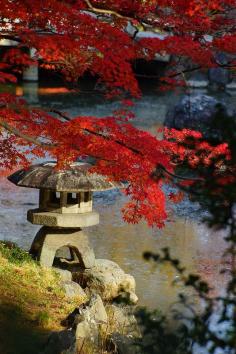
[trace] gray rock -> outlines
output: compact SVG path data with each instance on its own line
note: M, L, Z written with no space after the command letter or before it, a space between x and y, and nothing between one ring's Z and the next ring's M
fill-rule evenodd
M178 129L182 129L186 128L202 132L205 138L220 138L220 131L213 127L213 122L216 114L219 108L221 109L223 115L226 115L232 119L235 115L235 110L224 103L210 96L204 95L192 95L190 96L184 96L177 105L176 105L168 111L164 124L166 127Z
M107 325L108 320L106 311L101 298L99 295L94 295L89 302L85 308L81 309L80 314L76 316L75 321L75 325L77 322L75 335L76 339L76 343L77 351L80 353L85 344L91 348L98 346L99 342L99 327L103 325Z
M65 282L71 282L72 280L72 273L70 271L66 270L65 270L58 268L53 267L53 269L56 273L60 275L61 280Z
M99 353L107 348L114 353L129 354L134 353L132 345L136 337L140 335L136 319L128 306L119 306L108 304L105 309L102 299L99 295L93 295L88 303L86 303L75 309L67 318L62 325L67 326L69 329L59 332L52 333L45 349L41 354L78 354ZM101 333L103 334L101 338Z
M96 353L100 352L99 347L99 329L101 325L107 326L107 322L108 320L106 311L101 298L99 295L94 295L86 305L81 306L73 311L73 313L69 315L66 321L71 328L60 332L53 332L50 336L47 344L44 350L39 354L86 354L89 352Z
M76 337L85 337L81 331L80 330L80 325L83 321L89 324L97 324L95 325L103 324L107 324L108 319L106 311L102 300L100 296L96 294L91 297L90 301L86 305L86 307L81 309L79 314L75 317L75 322L77 325L76 333Z
M69 354L69 349L70 351L73 347L75 343L75 339L74 332L70 330L62 330L64 331L56 332L52 332L44 349L40 354L60 354L67 353ZM76 351L72 352L71 350L70 352L72 354L76 354Z
M96 293L100 295L102 299L107 301L111 301L119 297L121 297L133 303L137 303L138 299L135 293L135 282L134 277L130 275L125 273L116 263L109 260L101 259L96 259L94 268L89 269L85 269L83 275L83 279L87 285L86 291L91 294Z
M84 291L78 283L71 281L62 281L61 284L65 291L67 297L71 298L75 297L79 297L85 300L87 297L86 293Z
M109 321L109 332L112 333L120 333L124 335L134 336L134 337L138 335L139 333L138 324L136 319L131 308L128 306L120 306L112 304L108 304L106 307L106 311L108 315Z

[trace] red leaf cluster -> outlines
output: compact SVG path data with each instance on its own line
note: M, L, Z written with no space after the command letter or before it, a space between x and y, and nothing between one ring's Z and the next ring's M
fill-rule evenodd
M162 189L163 182L169 182L177 164L186 161L194 168L202 164L209 167L215 161L220 164L221 159L230 159L230 151L225 143L215 148L202 141L200 133L183 130L182 132L172 131L165 132L166 139L160 140L148 133L137 129L126 120L133 115L126 110L130 103L128 96L139 97L140 91L132 65L135 59L142 58L149 60L154 58L156 54L170 54L175 56L177 63L179 58L187 59L202 68L217 66L216 53L223 51L234 55L236 51L235 18L232 14L235 9L235 0L193 0L189 1L153 0L142 1L134 0L64 0L0 0L1 20L0 18L1 39L9 39L19 43L16 47L7 51L0 61L0 82L15 81L15 73L19 73L24 66L32 65L38 61L45 68L59 72L69 81L75 84L85 72L89 72L105 86L107 97L120 96L125 99L126 109L115 112L114 116L101 118L91 117L74 117L70 121L62 114L56 117L37 108L28 107L26 102L4 93L0 94L0 140L1 168L12 168L30 163L32 156L41 157L46 154L58 160L58 167L64 167L72 161L85 156L94 156L97 162L93 170L119 181L126 181L128 186L125 192L131 200L123 210L125 221L137 222L144 217L150 225L163 226L166 216L165 195ZM165 34L162 38L152 36L138 40L137 34L140 30ZM182 142L193 138L199 142L192 150ZM163 79L167 83L173 83L176 73L174 67L170 76ZM29 48L35 48L35 55L32 59L28 53ZM173 201L179 200L179 196L169 195ZM235 61L231 61L231 69L235 67ZM132 31L127 30L131 25Z

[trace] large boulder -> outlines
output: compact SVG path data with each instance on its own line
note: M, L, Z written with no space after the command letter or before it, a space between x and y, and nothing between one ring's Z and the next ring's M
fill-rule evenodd
M79 273L74 275L77 281L86 287L86 291L90 294L98 293L104 301L111 301L115 299L121 299L129 303L136 304L138 299L135 293L135 282L134 277L130 275L125 273L115 262L109 260L103 259L96 259L94 268L89 269L85 269L82 275Z
M164 125L169 128L174 128L180 130L185 128L202 132L205 138L221 139L221 132L219 128L217 128L215 124L216 117L220 112L221 118L227 117L232 119L236 116L235 111L233 108L218 100L217 99L207 95L189 95L183 97L178 104L177 104L167 112L167 115L165 120Z

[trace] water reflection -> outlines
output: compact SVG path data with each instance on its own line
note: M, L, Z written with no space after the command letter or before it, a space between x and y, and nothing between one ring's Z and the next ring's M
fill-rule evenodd
M167 265L155 268L141 258L144 251L150 250L154 252L158 252L165 247L170 247L172 255L180 259L182 263L186 266L189 272L199 272L211 285L216 287L216 291L220 290L222 286L222 280L219 274L219 270L221 266L221 251L225 247L221 233L214 233L198 222L185 218L176 217L174 221L167 224L163 230L151 229L147 227L143 222L138 225L128 225L122 222L120 216L118 209L121 205L120 200L113 206L99 208L101 213L101 224L89 230L96 253L98 257L109 257L118 263L126 270L135 276L137 283L137 292L142 304L153 307L157 306L165 312L169 307L177 298L177 294L181 289L177 285L174 289L171 285L177 276L171 267Z
M169 247L172 254L180 259L190 272L198 272L214 287L217 294L221 291L224 278L218 273L222 266L221 261L221 256L225 247L222 232L215 232L206 228L199 220L199 213L198 206L193 204L187 199L175 208L171 220L163 230L152 229L147 227L144 222L137 225L128 225L123 222L120 212L125 197L119 191L113 191L102 194L100 193L95 196L95 207L101 215L101 220L100 224L86 230L94 247L97 258L107 258L115 261L126 271L134 275L137 283L137 293L140 299L140 304L151 307L158 307L165 312L177 298L177 293L181 290L180 285L174 288L170 285L177 276L169 266L154 268L143 260L142 255L144 251L150 250L159 252L162 247ZM1 178L0 217L1 223L0 238L14 241L24 248L28 249L36 232L39 227L29 224L26 219L27 210L37 206L38 200L38 192L32 189L18 188ZM118 103L105 101L99 96L64 92L61 87L49 89L38 88L37 83L33 90L25 87L17 87L17 95L23 95L32 104L36 104L45 108L52 107L66 111L72 116L83 115L95 115L99 117L107 115L117 108ZM168 108L179 100L180 93L170 93L156 92L152 94L145 94L135 107L136 116L134 124L155 134L158 127L162 126Z

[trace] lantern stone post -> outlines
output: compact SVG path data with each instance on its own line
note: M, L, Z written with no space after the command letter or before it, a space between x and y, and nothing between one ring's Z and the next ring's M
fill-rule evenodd
M26 170L20 170L8 177L10 181L18 186L34 188L39 189L39 208L28 211L27 218L32 224L43 225L36 235L31 247L30 252L42 265L49 267L53 265L56 254L58 250L64 247L68 247L70 261L78 264L84 268L92 268L95 263L95 256L93 250L90 246L88 238L82 229L99 223L99 214L93 210L93 204L92 195L94 191L100 191L112 189L121 187L120 185L110 182L103 176L89 172L91 165L78 162L71 165L68 169L61 171L56 170L56 162L49 162L31 166Z

